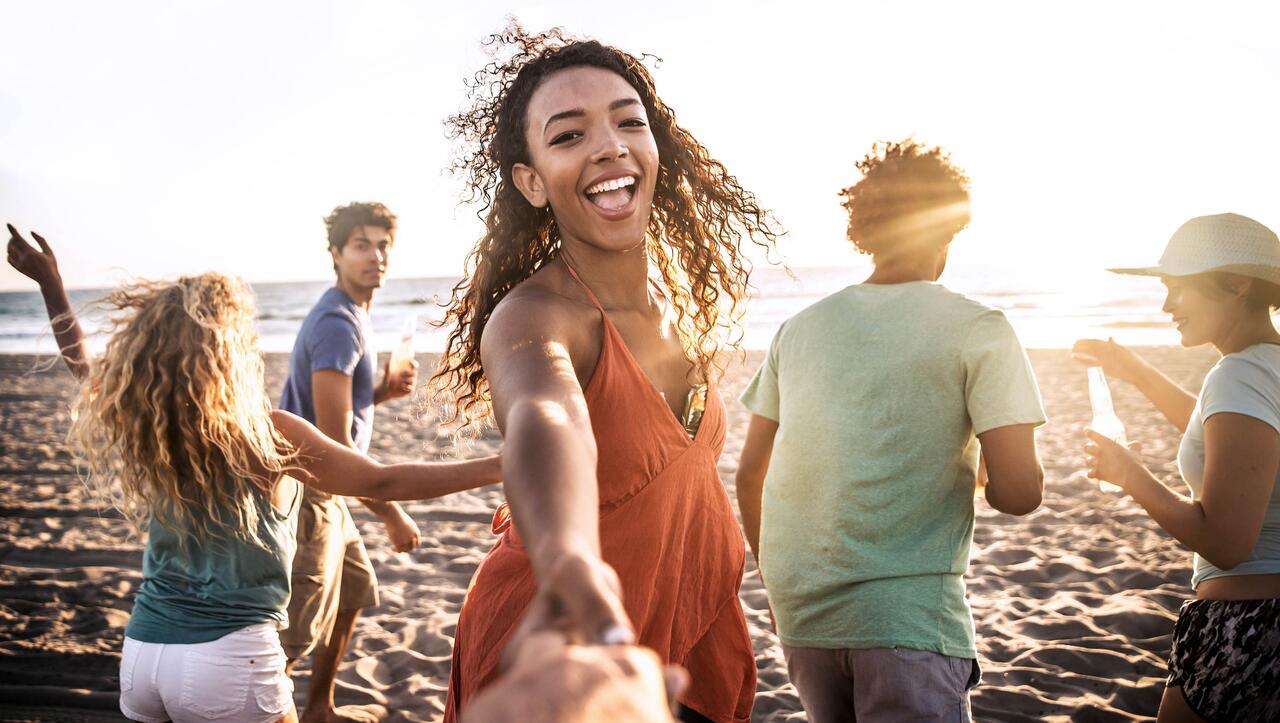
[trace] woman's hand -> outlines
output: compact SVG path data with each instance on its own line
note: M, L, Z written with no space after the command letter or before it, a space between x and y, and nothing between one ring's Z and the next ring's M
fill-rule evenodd
M45 239L37 233L32 232L32 236L39 245L39 250L31 246L12 224L6 224L10 235L7 247L7 260L10 265L24 275L38 283L42 288L50 284L62 282L55 255Z
M518 650L522 639L547 631L561 633L572 643L586 645L622 645L635 643L635 634L622 602L621 585L614 569L598 557L580 553L565 553L547 568L547 573L539 582L539 588L507 650Z
M1107 437L1091 429L1086 429L1086 434L1090 441L1084 445L1089 467L1088 477L1114 484L1129 492L1128 484L1134 477L1133 472L1144 469L1141 460L1141 442L1132 442L1126 447Z
M1143 368L1147 366L1145 361L1135 353L1112 339L1106 341L1095 339L1084 339L1076 342L1072 349L1072 359L1087 366L1100 366L1107 376L1132 384L1137 385Z

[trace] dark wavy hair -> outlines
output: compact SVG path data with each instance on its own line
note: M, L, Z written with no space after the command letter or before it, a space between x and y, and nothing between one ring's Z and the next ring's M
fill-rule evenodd
M875 256L948 243L969 224L969 180L964 171L952 163L948 153L938 147L928 147L909 138L899 142L876 142L869 154L855 164L863 176L857 183L841 190L842 204L849 214L847 236L859 252Z
M472 425L485 419L490 411L489 391L480 356L481 336L496 306L516 286L556 257L561 238L550 207L536 208L527 201L512 182L512 166L531 162L525 135L529 100L544 79L559 70L579 66L599 67L620 75L636 90L645 108L660 157L653 208L646 234L646 251L677 314L676 324L687 355L705 376L717 373L716 356L727 346L736 349L741 337L740 320L751 267L741 248L746 238L772 253L780 229L774 217L687 131L676 123L675 114L659 97L644 60L654 56L637 57L596 41L570 38L560 27L532 35L512 19L503 32L490 36L484 43L492 60L468 82L470 108L446 120L450 136L462 145L451 170L465 180L464 202L477 203L486 230L468 256L463 280L455 287L441 326L450 328L445 353L431 382L439 398L446 400L445 423Z
M337 207L324 219L329 246L341 251L346 244L353 230L358 227L369 226L385 228L391 237L391 242L394 243L394 235L397 229L397 218L384 204L376 202L353 202L346 205Z

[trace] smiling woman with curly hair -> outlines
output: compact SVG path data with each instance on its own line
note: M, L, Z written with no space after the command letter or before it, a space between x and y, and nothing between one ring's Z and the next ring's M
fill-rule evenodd
M595 41L572 40L559 30L530 35L515 23L489 41L493 60L473 79L471 108L449 120L464 149L457 166L487 222L446 317L451 334L435 383L438 391L455 396L452 419L473 426L492 413L504 435L504 480L515 527L502 507L494 520L501 537L477 572L459 618L446 720L496 676L500 654L523 615L527 631L570 623L576 638L589 642L639 641L692 675L681 714L691 720L748 720L754 693L755 669L751 644L737 595L746 553L716 467L724 438L724 409L715 387L718 353L731 346L749 279L741 245L749 239L771 250L777 231L769 214L695 138L677 124L641 59Z

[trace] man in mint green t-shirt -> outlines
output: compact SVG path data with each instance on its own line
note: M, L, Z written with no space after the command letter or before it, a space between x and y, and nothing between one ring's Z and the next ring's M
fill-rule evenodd
M908 142L878 145L859 166L864 179L844 191L850 216L849 237L860 251L872 254L876 269L868 279L823 299L784 322L742 400L753 414L737 477L737 491L748 540L756 553L792 678L811 721L969 720L967 692L978 680L973 624L963 585L974 527L973 500L980 448L990 477L984 492L995 509L1023 515L1039 506L1043 479L1032 430L1046 421L1029 361L1004 314L938 285L952 237L968 224L968 180L941 150Z

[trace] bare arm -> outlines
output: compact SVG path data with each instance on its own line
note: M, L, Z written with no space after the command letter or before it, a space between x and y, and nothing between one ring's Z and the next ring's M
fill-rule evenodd
M1013 515L1025 515L1035 510L1041 503L1043 491L1043 470L1035 447L1034 424L1020 424L995 428L978 435L981 446L982 461L985 465L987 476L985 496L989 504L996 510Z
M527 549L541 591L530 612L533 628L549 623L558 608L570 613L586 642L624 642L635 637L621 604L620 585L613 571L602 561L598 526L597 452L586 403L569 350L570 324L550 301L508 297L497 309L486 325L480 351L492 394L495 418L504 435L503 480L517 529Z
M1147 511L1155 522L1181 542L1220 569L1230 570L1246 560L1257 543L1280 461L1280 435L1268 424L1250 416L1233 413L1218 413L1204 421L1205 461L1202 493L1199 499L1190 499L1166 487L1147 470L1135 453L1093 432L1088 432L1092 443L1085 449L1096 461L1090 476L1119 484Z
M305 420L282 410L274 410L271 417L278 431L298 449L303 482L332 494L349 495L362 494L385 500L412 500L433 498L500 481L500 458L496 455L478 459L455 462L421 462L382 464L323 434Z
M38 251L25 241L11 223L6 225L11 235L7 247L8 262L14 268L39 284L50 321L63 360L70 371L80 382L88 376L89 367L84 346L84 336L67 297L53 251L44 238L33 231L31 235L41 247Z
M1184 389L1134 352L1112 340L1105 341L1089 339L1079 341L1073 346L1072 355L1074 359L1089 366L1101 366L1108 376L1132 384L1142 392L1165 417L1181 431L1185 432L1196 402L1195 395Z
M759 544L763 487L771 456L778 426L777 421L758 415L752 415L740 458L735 483L739 508L742 518L745 536L754 556L759 560Z
M317 428L331 439L353 450L357 447L350 434L354 414L352 403L352 378L335 369L321 369L313 372L311 380ZM382 520L394 547L397 551L404 552L416 548L420 540L420 534L415 524L398 504L358 492L351 493Z

